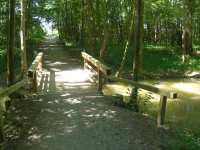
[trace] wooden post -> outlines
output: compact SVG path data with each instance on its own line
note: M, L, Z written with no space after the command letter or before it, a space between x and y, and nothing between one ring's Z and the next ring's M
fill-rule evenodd
M4 137L3 128L3 117L4 119L3 115L3 111L0 110L0 140L1 142L4 141Z
M37 75L36 71L29 71L28 74L28 81L30 86L29 87L30 91L33 92L37 92Z
M33 91L36 92L37 92L37 74L36 70L33 74Z
M43 59L41 59L39 65L39 72L42 73L43 65Z
M84 58L84 70L85 72L87 68L86 67L87 63L86 65L86 60Z
M98 91L101 92L102 92L103 82L103 76L99 68L98 70Z
M7 82L8 86L13 85L14 83L14 59L15 43L15 32L16 18L15 20L16 16L15 16L16 14L15 9L16 5L16 1L14 0L9 0L9 33L8 40L7 57Z
M161 95L160 100L160 102L158 114L157 123L158 127L162 126L163 124L164 126L165 121L165 117L167 102L167 96L165 96Z

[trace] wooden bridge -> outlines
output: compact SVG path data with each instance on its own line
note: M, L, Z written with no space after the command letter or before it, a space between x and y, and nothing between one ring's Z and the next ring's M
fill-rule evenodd
M162 126L164 122L167 98L176 98L178 94L168 91L164 91L150 85L146 85L141 83L119 78L113 77L110 68L88 54L79 50L74 48L65 48L63 44L55 40L51 40L41 44L40 51L29 69L25 79L6 89L0 90L1 106L2 104L1 115L1 124L1 131L4 142L3 147L8 150L67 150L65 149L74 150L101 150L156 149L160 149L175 141L171 138L171 134L156 126ZM160 110L158 110L158 117L156 121L126 109L118 107L113 105L113 101L116 97L106 96L102 94L103 85L109 83L109 81L118 81L130 84L134 86L160 95ZM23 97L11 101L11 106L7 109L8 100L10 100L9 96L20 90ZM94 82L90 81L97 81L98 85ZM22 88L28 92L23 92Z

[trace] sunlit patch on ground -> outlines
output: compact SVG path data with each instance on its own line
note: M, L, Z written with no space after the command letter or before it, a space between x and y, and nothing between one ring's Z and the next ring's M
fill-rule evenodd
M47 66L53 67L59 65L67 65L67 63L57 62L53 62L55 63L51 63Z
M173 91L177 91L177 92L182 94L180 95L191 94L200 95L200 84L198 82L194 83L193 81L189 82L191 81L178 82L180 81L168 82L164 81L166 82L162 82L157 85L156 86L156 87L166 89Z
M52 71L44 70L42 75L39 77L38 78L38 86L40 91L45 92L50 92L58 90L58 91L62 90L61 91L68 89L72 89L77 88L77 86L82 89L85 89L91 86L90 79L89 75L81 69L76 69L72 70L65 70L63 71L57 70L57 72Z
M106 84L103 89L104 94L114 96L112 95L117 95L130 96L131 90L131 86L125 85L121 83L117 83L113 84Z
M57 72L55 73L56 77L56 81L59 82L67 82L72 83L85 82L89 80L89 76L84 72L85 71L80 69L76 69L74 70L65 71Z
M67 99L66 99L63 101L72 105L75 104L80 104L81 102L81 100L76 98L69 98Z
M195 83L174 83L176 84L172 84L172 87L184 92L196 94L200 95L200 85Z

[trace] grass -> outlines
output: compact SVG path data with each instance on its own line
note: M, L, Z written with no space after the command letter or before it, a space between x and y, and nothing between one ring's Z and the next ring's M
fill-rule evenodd
M169 46L168 47L160 45L157 46L153 45L145 45L142 54L142 59L143 71L148 73L149 74L161 75L166 74L176 74L180 75L188 71L196 71L200 70L200 57L196 56L190 57L187 63L183 63L182 60L181 49L177 47L173 47ZM104 61L109 65L116 71L120 65L123 55L123 47L118 45L112 45L108 47L107 56ZM132 69L133 52L132 48L128 48L128 56L124 70L124 72L130 72Z
M171 148L169 149L174 150L199 150L200 148L200 137L197 135L196 135L191 131L187 129L180 129L176 131L177 138L179 139L180 143L176 145L171 145Z
M184 131L179 133L180 136L182 140L185 144L185 147L187 147L191 149L191 150L195 150L200 149L200 137L199 137L191 132L190 130L185 129Z

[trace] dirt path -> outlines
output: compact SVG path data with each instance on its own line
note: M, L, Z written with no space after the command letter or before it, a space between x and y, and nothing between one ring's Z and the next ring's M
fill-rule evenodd
M155 121L143 116L122 108L114 106L112 102L112 98L100 95L96 91L96 86L88 82L88 77L82 69L82 64L80 56L80 51L75 49L67 49L54 41L49 41L43 45L44 57L45 61L44 70L39 87L40 94L28 98L14 101L12 106L7 114L4 128L6 140L5 145L5 150L134 150L155 150L166 149L170 144L174 144L174 141L168 131L163 130L156 128Z

